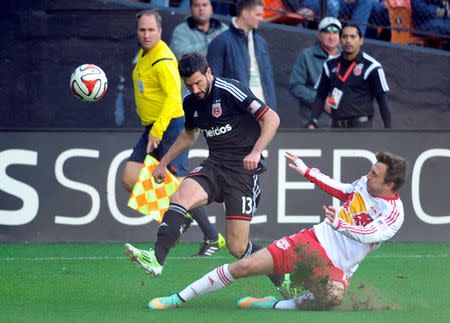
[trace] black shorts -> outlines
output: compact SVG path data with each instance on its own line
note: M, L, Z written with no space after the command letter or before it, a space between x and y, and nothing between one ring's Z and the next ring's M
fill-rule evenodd
M238 172L204 161L201 165L189 173L187 177L197 181L208 194L208 204L214 201L225 204L225 219L230 220L241 220L250 221L255 213L258 205L260 196L259 174L245 174Z

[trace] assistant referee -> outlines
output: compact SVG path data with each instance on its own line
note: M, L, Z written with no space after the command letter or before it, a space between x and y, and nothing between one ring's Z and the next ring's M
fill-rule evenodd
M339 56L324 62L321 74L316 84L317 95L313 105L312 117L307 128L317 128L317 120L324 109L330 113L332 118L332 128L372 128L372 121L374 114L373 102L375 97L377 101L385 128L391 128L391 116L386 97L389 89L383 69L380 63L361 49L364 40L358 25L348 24L340 30L340 40L343 51Z

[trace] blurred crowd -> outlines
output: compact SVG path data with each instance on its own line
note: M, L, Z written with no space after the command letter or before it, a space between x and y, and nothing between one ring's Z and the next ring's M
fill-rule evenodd
M369 37L389 40L404 44L427 45L432 41L440 46L447 38L447 2L444 7L434 5L435 18L429 15L429 19L420 23L412 10L408 16L416 29L412 30L401 27L397 30L392 27L393 23L399 25L405 22L399 18L392 20L393 13L399 16L403 9L404 0L389 0L385 2L370 0L243 0L215 3L210 0L183 0L175 5L165 0L164 5L188 6L186 20L175 27L171 36L170 44L165 45L179 61L184 54L196 52L206 57L213 75L229 79L237 80L250 89L256 97L273 109L277 109L274 76L268 44L264 38L257 30L263 20L300 26L316 30L316 45L299 51L289 77L289 92L299 103L299 126L306 128L372 128L375 114L374 104L376 100L384 128L392 128L390 105L388 99L390 88L381 62L363 50L364 39ZM431 0L407 1L410 10L419 7L426 13L426 6ZM268 2L289 5L290 11L267 11ZM228 25L215 18L214 13L229 13L232 17ZM324 18L316 12L328 12ZM419 37L416 33L419 29L424 32ZM432 26L439 31L431 33Z
M408 45L416 45L449 50L448 41L450 37L450 1L446 0L263 0L264 8L264 20L269 22L292 25L296 25L306 28L316 30L321 19L327 16L337 18L342 22L351 22L357 24L366 38L378 39ZM236 0L214 0L212 4L214 14L236 16L235 9ZM190 0L131 0L133 1L149 3L162 7L176 7L184 9L189 13L190 7Z

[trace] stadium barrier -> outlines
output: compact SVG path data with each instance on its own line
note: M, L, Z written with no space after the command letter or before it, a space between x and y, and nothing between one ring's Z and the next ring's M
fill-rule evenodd
M4 131L0 132L0 242L148 241L156 239L157 225L147 216L142 216L126 206L128 195L121 186L121 174L126 160L141 131ZM320 169L337 180L351 182L367 172L375 158L374 153L380 150L388 150L406 157L410 161L411 173L407 182L400 192L405 208L405 222L400 232L395 236L394 241L450 241L450 201L448 191L450 179L450 131L294 131L280 130L265 153L269 170L261 176L262 194L260 204L251 226L251 235L254 239L268 241L313 225L323 219L321 206L339 203L289 169L283 156L286 149L304 157L306 164ZM224 230L223 206L215 204L207 207L207 213L220 231ZM207 155L204 141L200 140L190 152L191 169ZM186 233L184 241L199 241L202 233L195 227Z

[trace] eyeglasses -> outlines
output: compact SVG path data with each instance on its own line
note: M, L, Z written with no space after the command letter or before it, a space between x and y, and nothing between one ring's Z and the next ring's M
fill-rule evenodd
M329 26L328 26L320 30L320 32L339 32L340 30L337 26L331 25Z

